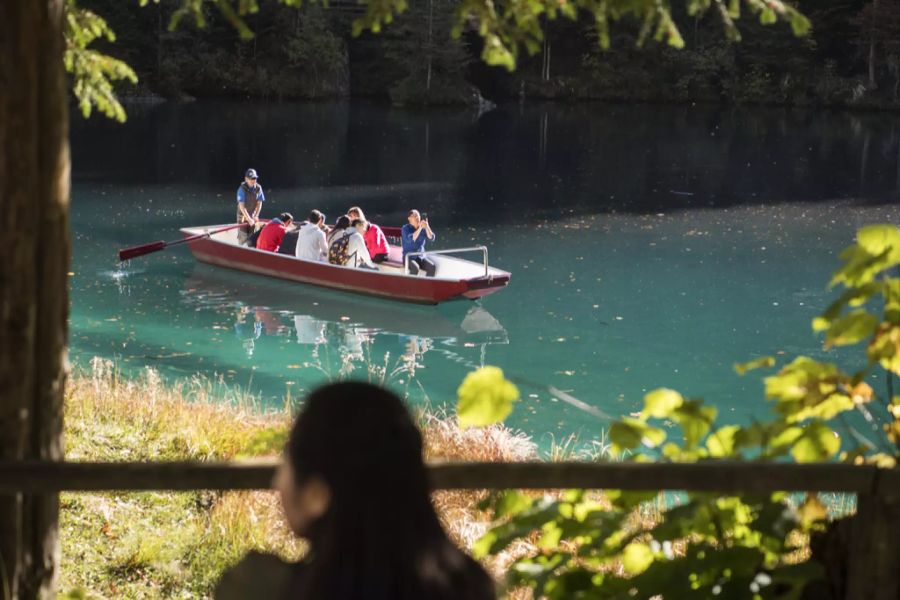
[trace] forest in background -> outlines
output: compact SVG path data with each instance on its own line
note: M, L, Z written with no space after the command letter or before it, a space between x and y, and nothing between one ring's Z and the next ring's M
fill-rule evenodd
M247 20L257 37L243 42L216 10L209 10L207 29L199 30L186 23L173 32L167 26L178 1L166 0L139 9L137 3L118 0L83 0L80 4L104 17L122 42L103 48L132 65L140 77L139 86L122 85L121 94L172 98L223 97L267 99L328 99L351 96L376 98L407 106L476 103L480 95L497 103L516 99L617 100L845 106L887 108L900 105L900 0L823 0L799 4L814 26L809 36L796 38L788 28L771 28L762 36L762 25L749 13L737 22L744 40L736 44L727 40L716 14L693 19L680 4L673 7L677 23L685 37L685 48L679 50L660 43L637 49L638 23L624 22L613 31L610 50L599 48L594 25L588 16L578 21L558 20L548 23L548 33L541 53L523 59L515 73L480 61L481 41L475 32L465 32L457 41L450 37L455 0L411 0L409 9L381 33L351 36L351 25L362 9L354 2L338 0L327 8L311 3L298 10L270 2Z

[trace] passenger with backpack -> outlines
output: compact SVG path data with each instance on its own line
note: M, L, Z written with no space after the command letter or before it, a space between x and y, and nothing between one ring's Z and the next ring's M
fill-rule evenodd
M371 260L363 237L359 230L362 222L358 220L351 222L348 217L342 216L338 220L332 233L329 249L328 258L329 263L342 266L359 267L373 269L377 269Z

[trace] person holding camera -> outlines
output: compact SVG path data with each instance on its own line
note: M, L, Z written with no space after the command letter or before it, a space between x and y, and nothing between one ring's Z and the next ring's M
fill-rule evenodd
M401 237L404 262L407 254L417 252L425 252L426 241L434 241L436 236L430 227L427 215L421 215L418 210L413 209L408 212L408 223L401 228ZM409 273L416 276L423 269L428 277L434 277L436 272L436 266L434 262L423 254L409 258Z

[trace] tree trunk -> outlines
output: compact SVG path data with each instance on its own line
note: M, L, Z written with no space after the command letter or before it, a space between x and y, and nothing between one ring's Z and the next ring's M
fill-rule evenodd
M1 0L0 21L5 26L0 41L0 203L0 238L4 247L0 269L0 460L62 459L62 405L66 371L69 242L68 219L69 177L68 126L66 81L62 61L64 0ZM15 600L51 597L58 565L57 495L28 496L19 494L0 496L0 593Z

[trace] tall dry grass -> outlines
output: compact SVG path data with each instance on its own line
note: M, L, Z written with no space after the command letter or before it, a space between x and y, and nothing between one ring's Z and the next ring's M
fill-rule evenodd
M278 554L291 561L302 555L303 545L287 530L276 495L267 491L214 493L201 491L189 493L139 493L63 494L61 501L62 572L60 590L80 590L77 597L104 598L206 598L223 570L252 549ZM264 411L254 396L197 376L168 386L154 370L147 369L139 378L123 378L109 361L94 359L91 370L71 377L66 394L65 433L68 459L91 461L217 460L280 454L292 420L290 405L278 411ZM419 415L427 460L514 461L536 458L536 447L530 439L505 427L461 430L451 415L423 410ZM434 493L434 504L451 538L467 549L486 530L490 519L476 507L484 492L448 491ZM514 555L534 549L524 541L487 565L498 577Z

